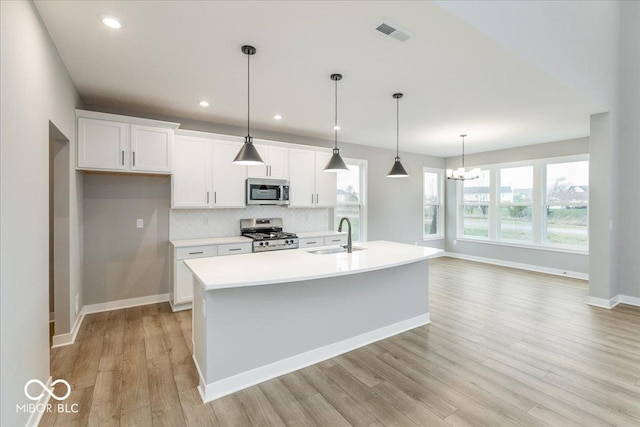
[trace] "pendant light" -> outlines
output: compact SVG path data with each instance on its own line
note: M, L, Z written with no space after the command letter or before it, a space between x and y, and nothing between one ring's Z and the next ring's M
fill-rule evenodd
M333 74L329 77L335 82L335 121L334 125L335 141L335 145L333 150L333 154L323 171L327 172L335 172L348 171L348 168L344 162L340 155L340 151L337 144L338 132L338 97L337 93L338 81L342 79L342 74Z
M399 155L399 99L403 97L403 93L395 93L392 98L396 99L397 106L396 123L396 155L394 163L391 169L387 175L388 178L403 178L409 176L406 170L401 163Z
M479 178L480 172L478 168L473 169L467 173L465 170L465 160L464 147L466 134L461 134L460 136L462 139L462 166L456 170L450 169L446 170L447 179L454 180L464 181L465 180L471 180Z
M234 164L241 165L262 165L264 162L257 150L253 144L253 139L250 135L250 57L256 53L255 47L247 45L241 47L243 53L247 55L247 135L245 138L244 144L233 161Z

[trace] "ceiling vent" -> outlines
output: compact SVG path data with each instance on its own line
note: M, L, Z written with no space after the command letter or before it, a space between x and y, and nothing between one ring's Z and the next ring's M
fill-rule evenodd
M411 37L412 33L388 21L382 21L376 28L376 30L399 41L405 41Z

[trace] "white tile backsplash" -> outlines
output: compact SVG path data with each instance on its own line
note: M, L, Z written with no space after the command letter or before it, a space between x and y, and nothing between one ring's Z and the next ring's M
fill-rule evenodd
M240 235L240 219L249 218L283 218L284 230L291 232L320 231L329 229L329 221L331 209L295 209L276 206L254 206L243 209L170 209L170 240L197 238L222 237Z

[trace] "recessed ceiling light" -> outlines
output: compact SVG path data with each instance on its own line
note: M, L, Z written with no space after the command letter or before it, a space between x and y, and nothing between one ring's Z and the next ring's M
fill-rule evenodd
M336 125L333 129L337 131L339 131L341 129L340 126Z
M273 117L274 119L280 121L278 120L282 120L283 116L282 118L282 115L278 114L275 114Z
M202 107L209 107L209 102L205 100L201 100L200 102L199 100L199 105Z
M114 29L118 29L122 28L122 24L118 18L112 15L105 14L102 14L98 15L99 19L107 26L110 28Z

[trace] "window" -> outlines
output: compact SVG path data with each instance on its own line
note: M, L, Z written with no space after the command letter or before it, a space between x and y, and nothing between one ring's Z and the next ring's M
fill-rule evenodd
M458 217L457 238L477 239L506 244L553 248L557 250L584 252L588 250L589 163L587 154L561 158L536 160L483 167L479 179L458 182Z
M424 168L423 173L423 239L440 238L444 237L444 205L443 200L444 191L443 187L444 183L444 177L443 170L436 169Z
M350 171L341 172L337 173L337 205L335 209L335 218L334 222L336 231L341 217L348 217L352 226L352 237L353 241L360 242L366 241L366 167L367 163L366 160L349 159L344 159Z
M500 240L512 241L533 242L532 212L533 202L533 166L504 168L500 169L500 181L499 185L500 197L500 213L499 220Z
M489 170L481 170L479 178L475 180L466 180L461 182L463 188L461 201L462 223L463 236L477 237L482 238L488 238L490 229L489 218L491 196L490 177L491 175Z
M545 226L545 240L548 245L588 248L588 210L589 196L588 161L573 162L557 163L546 165L546 199L544 216Z

